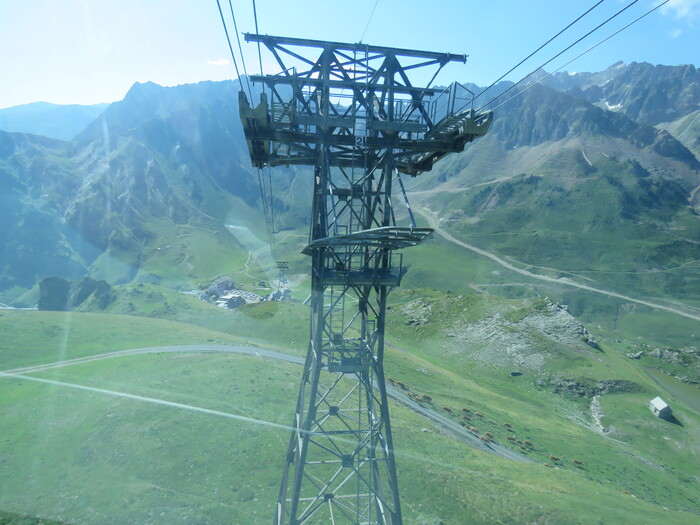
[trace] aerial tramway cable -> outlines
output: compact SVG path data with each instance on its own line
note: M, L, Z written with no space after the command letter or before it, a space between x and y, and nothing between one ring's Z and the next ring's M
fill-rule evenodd
M256 1L252 0L253 8L254 19L256 34L259 34L258 21L256 5ZM260 75L263 76L263 65L262 61L261 54L260 42L258 40L257 45L258 54L260 69ZM265 85L263 81L263 93L265 90Z
M277 261L275 234L274 204L272 187L271 172L269 164L267 168L269 192L268 190L269 204L265 196L263 196L263 206L266 211L265 213L271 252L273 259ZM259 34L259 30L256 1L252 0L254 19L256 34ZM264 77L260 43L258 40L257 45L260 72L260 76ZM261 183L261 188L264 187L265 181L264 172L261 176L259 167L258 172ZM262 88L264 94L265 92L265 83L262 81Z
M239 82L242 90L244 89L237 63L231 42L229 36L226 24L219 0L216 0L222 23L225 33L228 45Z
M253 97L252 92L250 85L250 81L247 69L240 39L240 33L238 32L236 20L232 4L232 0L229 0L229 5L234 26L234 30L236 35L237 42L242 63L245 77L246 77L246 83L248 87L248 92L252 102Z
M274 220L273 216L274 212L272 206L273 202L272 195L271 175L269 175L269 207L265 187L265 180L260 168L257 168L258 182L263 209L269 245L273 259L277 260L274 236ZM242 91L245 91L235 55L228 31L224 15L220 4L220 0L216 0L222 23L240 86ZM244 57L238 33L236 20L231 0L229 0L229 4L236 34L240 54L247 82L249 96L253 98ZM255 0L253 0L256 32L258 31L257 13L255 7ZM258 43L258 54L260 62L261 77L263 73L260 49Z
M367 30L369 26L373 16L378 4L379 0L376 0L364 29L360 38L359 42L362 43L363 40Z
M599 0L599 1L574 20L530 54L510 69L487 87L482 90L472 99L475 100L492 88L505 77L512 72L562 34L598 6L606 0Z
M523 82L536 72L543 68L557 58L577 44L608 23L638 2L640 0L634 0L614 14L561 51L525 76L517 82L509 87L504 91L487 102L477 109L477 113L492 103Z
M665 0L649 10L645 13L626 25L598 42L584 51L555 70L554 70L523 89L494 108L492 109L494 110L499 108L531 88L540 83L555 73L559 71L581 57L629 27L647 16L670 1L671 0Z

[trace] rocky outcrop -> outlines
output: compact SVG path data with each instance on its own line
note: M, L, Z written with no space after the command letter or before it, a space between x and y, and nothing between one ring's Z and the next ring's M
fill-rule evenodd
M546 299L540 299L508 304L498 304L487 307L483 314L474 319L469 306L470 301L466 296L448 297L444 299L417 298L398 307L401 323L414 328L419 332L427 330L451 356L485 364L489 366L524 372L541 370L551 358L559 354L574 355L591 354L593 348L598 349L598 344L594 337L571 315L566 306Z
M429 322L432 309L430 302L420 299L415 300L405 304L401 309L402 314L405 316L404 324L416 327L427 324Z
M583 398L593 398L605 394L634 392L639 390L640 386L636 383L631 381L618 379L613 379L597 381L587 378L568 378L560 376L555 376L537 379L536 385L541 388L549 388L554 394L565 394Z
M700 353L697 349L692 347L676 350L669 348L652 348L647 345L641 345L643 348L637 351L625 353L626 357L633 359L639 359L645 356L655 358L670 364L681 365L691 364L692 361L700 360Z
M643 360L644 365L673 376L677 379L687 384L695 385L700 384L700 350L693 346L677 349L669 348L653 347L647 344L640 344L634 346L631 350L625 354L627 358L637 360Z

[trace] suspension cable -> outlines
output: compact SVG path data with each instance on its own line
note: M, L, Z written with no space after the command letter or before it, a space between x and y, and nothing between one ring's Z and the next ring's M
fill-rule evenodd
M501 93L484 104L476 110L477 112L489 105L523 82L532 75L557 58L606 24L637 3L640 0L633 0L632 2L618 11L610 17L561 51L524 77Z
M251 100L251 104L253 103L253 99L252 92L250 85L249 75L248 74L240 39L240 34L238 30L235 16L232 4L232 0L229 0L229 5L233 22L239 50L243 67L244 72L246 79L246 83L248 88L248 92Z
M266 195L264 177L260 168L257 167L258 181L266 226L269 241L273 258L276 259L273 232L274 225L270 226L273 220ZM222 9L221 10L220 0L216 0L222 23L240 86L242 91L244 91L244 87L227 28ZM238 44L248 85L248 90L252 100L252 94L243 55L231 0L229 0L229 3L238 41ZM271 174L269 175L270 195L270 208L272 205L272 195ZM257 15L255 12L255 0L253 0L255 19L256 33L258 30ZM258 51L260 62L261 74L262 76L262 63L259 44L258 45Z
M539 47L501 76L491 84L476 95L473 99L474 101L487 91L493 87L504 78L541 50L550 43L575 24L594 9L606 0L599 0L599 1L582 14Z
M265 183L264 173L261 174L259 168L259 177L261 185L261 194L263 201L263 206L265 211L269 242L273 259L277 260L276 251L275 234L274 204L271 171L270 165L267 166L268 176L268 181L269 192L268 190L269 204L267 201L263 187ZM252 0L254 19L256 34L259 34L259 30L256 1ZM258 40L257 45L260 73L260 77L264 76L260 43ZM265 83L263 80L262 85L263 94L265 92Z
M216 0L222 23L225 33L227 41L231 54L236 72L240 85L242 91L244 90L243 85L237 63L234 52L232 47L224 17L220 4L220 0Z
M647 16L670 1L671 0L665 0L634 20L595 44L561 66L534 82L494 108L494 110L499 108L523 93L546 79L597 47L629 27Z
M258 21L256 6L256 1L252 0L255 26L256 34L259 34ZM261 56L261 51L260 42L258 39L257 46L258 54L260 69L260 76L264 76L263 71L263 64ZM265 92L265 82L262 83L263 93Z
M261 168L257 168L258 181L264 216L266 229L271 252L273 255L273 259L275 259L274 251L275 251L272 219L268 204L267 193L265 189L265 179L263 170ZM271 191L270 193L270 201L272 200Z
M405 205L406 205L408 212L411 224L411 229L415 229L417 227L414 215L411 208L400 173L396 168L395 171L395 176L399 183L402 193Z
M378 4L379 0L376 0L367 22L364 29L359 41L361 44L363 40L371 21Z
M273 192L272 181L272 171L270 166L268 164L267 169L268 175L269 197L270 229L271 228L270 238L271 246L273 257L276 261L276 232L275 230L276 226L274 206Z

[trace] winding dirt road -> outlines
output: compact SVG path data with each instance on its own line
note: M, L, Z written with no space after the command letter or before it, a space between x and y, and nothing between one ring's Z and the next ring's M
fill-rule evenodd
M439 222L434 213L423 207L414 205L414 209L421 215L426 218L430 226L435 232L448 241L462 247L488 258L502 266L512 271L530 278L566 286L573 287L591 292L608 296L643 305L658 310L664 311L698 321L700 321L700 314L689 312L681 309L631 297L626 295L594 287L584 284L578 283L567 278L555 278L534 273L517 267L492 253L459 240L440 227Z
M292 430L285 425L262 421L243 416L180 403L72 383L36 377L27 374L102 360L143 354L164 353L233 353L281 361L299 365L304 365L304 358L253 346L207 345L185 345L183 346L172 346L140 348L110 352L50 363L12 369L0 372L0 377L10 377L88 391L177 408L261 424L287 430ZM486 444L458 423L447 417L410 399L399 389L387 384L387 395L395 401L432 421L444 431L461 439L474 448L507 459L523 462L533 462L530 459L506 447L494 443Z

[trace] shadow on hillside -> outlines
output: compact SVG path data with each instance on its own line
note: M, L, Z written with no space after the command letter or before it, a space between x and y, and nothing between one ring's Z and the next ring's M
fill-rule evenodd
M672 414L663 418L664 420L679 426L684 427L684 426L681 421L677 419L675 415Z

